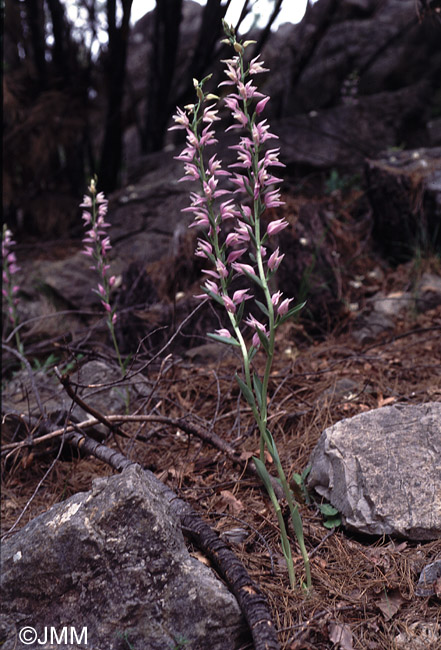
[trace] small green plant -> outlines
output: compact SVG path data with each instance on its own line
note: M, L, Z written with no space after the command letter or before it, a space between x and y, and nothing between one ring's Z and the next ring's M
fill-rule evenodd
M170 650L181 650L184 648L188 648L188 650L189 650L189 645L187 645L191 642L184 636L180 634L176 635L178 636L174 636L174 641L175 645L171 646L169 646Z
M126 645L128 649L129 650L135 650L134 646L132 644L129 640L129 635L130 629L129 631L119 632L117 632L117 637L123 640L123 641Z
M84 358L84 354L79 354L75 356L75 358L67 362L61 362L59 356L53 353L51 353L48 357L42 360L35 357L32 361L31 365L33 372L42 372L46 374L50 372L52 368L57 365L63 373L67 373L76 368L79 362Z
M84 358L84 355L80 353L75 356L75 358L69 361L62 364L60 370L64 373L68 373L75 369L83 358Z
M269 383L275 352L275 335L277 328L299 311L305 304L290 307L293 298L283 298L281 291L271 292L270 284L284 256L272 242L272 237L289 225L284 218L271 221L265 226L262 218L267 208L276 208L283 205L277 185L282 181L271 173L270 168L284 166L278 159L279 149L266 149L266 142L278 137L269 132L268 120L260 118L270 98L257 91L253 76L267 71L257 57L246 64L244 57L245 48L253 41L238 42L233 28L224 23L225 42L233 48L235 56L225 61L227 80L219 85L233 86L233 91L223 99L233 118L233 123L227 130L239 129L246 132L232 148L237 151L237 161L229 166L233 171L225 170L215 155L205 160L205 148L218 143L212 125L220 119L215 108L218 96L203 89L211 75L200 81L195 79L196 103L185 106L185 111L178 108L173 129L185 129L187 145L177 158L185 163L184 179L199 183L200 193L191 192L191 206L184 209L194 214L194 220L190 227L198 227L200 234L196 255L207 260L211 267L204 272L209 276L202 288L202 298L209 297L226 311L229 326L208 334L211 338L236 348L242 355L243 373L235 377L241 393L251 409L260 433L260 455L253 459L258 473L268 493L279 523L282 549L287 565L291 587L295 585L292 550L273 478L266 468L265 451L269 452L277 472L277 479L288 505L292 523L304 563L307 589L311 586L309 560L305 545L301 516L285 474L275 441L268 427L268 403ZM251 314L244 320L245 303L252 299L262 315L261 321ZM265 368L260 376L251 363L259 351L265 356ZM249 281L251 288L231 290L232 279L241 276ZM221 177L227 177L236 190L220 189L218 184ZM251 344L247 343L243 330L243 324L251 330ZM225 234L225 222L233 226ZM226 196L224 200L218 205L217 199ZM236 193L243 198L234 201Z
M337 169L333 168L330 173L328 178L325 184L325 190L326 194L330 195L336 192L344 192L350 189L354 189L359 188L360 184L360 174L355 174L350 176L348 175L340 175Z
M37 358L34 358L31 365L34 372L40 372L47 373L50 368L57 364L59 357L52 352L47 358L43 360L43 361Z
M341 517L339 511L330 504L326 503L321 504L316 504L323 517L323 526L329 529L333 529L341 525ZM306 481L311 469L310 465L305 468L301 474L293 473L292 479L300 491L301 494L304 501L307 505L311 505L314 501L310 494L306 485Z
M308 490L306 486L306 480L311 470L311 466L307 466L302 472L301 474L293 473L292 479L299 488L304 501L307 505L311 505L311 498L309 494Z
M341 525L341 517L339 512L333 505L326 503L318 504L318 507L323 517L323 525L325 528L332 529L336 528Z

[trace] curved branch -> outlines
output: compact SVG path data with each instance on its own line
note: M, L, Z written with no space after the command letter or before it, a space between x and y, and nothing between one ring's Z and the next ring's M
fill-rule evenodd
M168 503L173 514L180 520L183 533L197 545L210 559L235 596L251 631L255 650L280 650L277 638L277 633L273 623L267 600L257 584L253 582L241 562L211 527L185 502L147 470L143 470L156 485ZM69 443L105 462L118 471L122 471L132 465L136 465L122 454L94 440L83 434L72 432L65 437Z

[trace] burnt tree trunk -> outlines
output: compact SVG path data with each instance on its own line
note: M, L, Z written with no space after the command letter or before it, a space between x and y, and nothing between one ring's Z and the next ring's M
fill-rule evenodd
M26 8L27 20L30 33L30 39L32 44L33 56L33 60L36 70L40 86L43 90L46 86L47 78L45 51L45 25L43 0L26 0L25 4Z
M199 79L205 75L207 68L212 61L213 53L222 33L222 22L229 4L222 6L220 0L208 0L203 11L202 22L196 47L193 54L189 69L188 82L191 83L191 79L195 77Z
M108 41L108 54L106 64L107 90L107 104L104 136L101 154L99 173L99 186L101 190L108 193L117 187L122 157L122 141L123 127L122 112L123 94L126 71L126 67L130 14L133 0L122 0L123 13L120 26L117 26L116 15L116 0L107 0Z
M76 60L77 54L76 49L72 41L70 31L69 24L66 18L65 9L60 0L47 0L52 23L54 42L52 50L52 59L57 72L59 76L58 85L65 87L69 85L71 81L73 71L72 66Z
M142 133L141 148L144 153L161 150L166 128L170 113L170 103L169 99L176 62L178 47L180 26L182 18L182 0L157 0L154 18L154 28L148 84L148 94L144 128Z

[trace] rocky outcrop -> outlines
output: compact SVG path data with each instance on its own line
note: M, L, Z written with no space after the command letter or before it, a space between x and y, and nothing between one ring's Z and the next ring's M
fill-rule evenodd
M94 481L92 491L80 493L54 506L4 542L2 552L3 629L2 647L8 650L17 647L17 635L24 626L34 628L42 640L45 628L87 628L87 647L117 650L128 647L134 650L165 650L185 643L194 650L235 650L247 637L241 613L234 597L216 577L212 570L192 557L186 548L179 524L153 478L138 466L131 466L119 475ZM39 642L27 644L30 649L43 647Z
M379 248L383 254L396 261L401 261L411 258L416 249L425 250L429 249L437 250L441 245L441 147L437 148L392 152L388 155L375 160L369 160L366 165L367 189L373 212L373 235Z
M334 166L362 165L365 157L373 157L388 147L399 146L411 147L436 145L437 121L439 117L439 101L437 81L441 74L441 53L439 47L441 26L434 10L422 11L414 0L320 0L308 8L302 21L299 25L285 24L267 40L261 55L271 71L271 75L261 75L262 90L272 98L266 112L274 130L281 138L284 163L324 169ZM151 47L148 35L152 15L146 15L134 28L129 49L129 69L131 96L138 102L145 96L145 64ZM196 43L202 10L192 1L184 3L181 46L176 77L177 86L188 73L185 69ZM127 130L127 142L129 151L135 150L136 129ZM207 73L214 72L216 78L222 68L215 56ZM254 31L246 36L259 40L260 34ZM133 160L128 159L129 168L133 170Z
M366 301L366 305L355 319L352 332L353 337L361 344L371 343L381 335L393 330L398 320L407 316L411 313L425 312L436 307L441 304L441 277L433 273L425 272L415 284L411 291L396 291L386 294L380 291Z
M322 169L333 165L349 167L361 163L365 157L374 157L388 147L436 146L439 110L438 80L441 74L441 52L439 46L441 25L434 11L418 12L418 4L413 0L388 0L382 3L371 0L320 0L308 9L302 23L294 26L285 25L270 39L262 54L272 73L264 90L271 95L274 114L280 120L278 125L286 161Z
M348 529L371 535L394 535L415 540L441 539L441 402L418 405L396 405L373 410L339 422L324 431L310 459L311 469L308 480L308 488L313 489L340 511L344 524Z

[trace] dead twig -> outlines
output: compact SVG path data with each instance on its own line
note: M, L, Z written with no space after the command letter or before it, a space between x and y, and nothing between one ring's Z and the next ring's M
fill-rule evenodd
M92 416L99 422L107 426L112 433L117 433L120 435L124 435L115 424L112 424L107 418L81 398L74 389L67 375L62 375L57 367L55 366L54 370L57 377L68 395L73 401L75 403Z
M141 422L163 423L180 429L186 433L196 436L221 451L235 464L243 470L259 479L257 470L254 464L242 460L233 447L214 432L204 428L196 423L191 423L184 418L172 418L167 416L157 415L104 415L100 414L100 418L94 417L79 423L58 429L42 436L36 437L31 441L27 440L14 443L4 444L2 453L10 450L14 450L43 443L60 436L65 432L70 433L78 429L82 430L92 427L100 422L113 429L116 423ZM279 499L283 499L283 492L275 477L272 481L273 487ZM90 412L91 406L84 410ZM120 434L127 437L122 431Z

